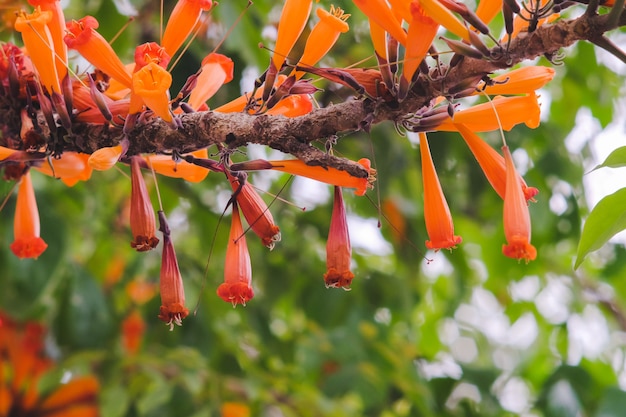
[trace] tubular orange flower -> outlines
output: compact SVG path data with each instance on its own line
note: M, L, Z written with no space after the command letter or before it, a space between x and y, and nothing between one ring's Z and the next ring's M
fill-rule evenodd
M476 10L476 14L485 24L489 24L498 13L502 10L502 6L503 0L481 0L478 5Z
M73 186L80 181L86 181L91 177L92 170L87 161L91 155L67 151L63 153L59 159L53 158L43 162L40 166L34 168L49 176L60 179L68 186Z
M454 235L454 227L450 211L437 176L425 133L419 133L420 152L422 163L422 172L424 192L424 214L427 232L430 240L426 241L426 247L433 250L448 249L452 249L462 242L462 238L458 236Z
M406 22L410 24L412 20L411 10L410 9L412 1L410 0L389 0L389 4L391 5L391 9L398 19L402 19Z
M233 169L247 170L268 169L272 169L313 179L322 182L337 186L355 189L355 194L360 196L364 195L368 188L372 188L372 185L375 180L375 170L371 168L371 164L368 159L362 158L357 162L361 165L368 171L369 176L363 178L355 177L344 171L332 167L312 166L298 159L278 161L268 161L260 160L244 162L232 165Z
M132 156L130 165L131 167L131 194L130 223L133 239L130 246L141 252L148 251L156 247L159 241L156 236L156 225L154 212L144 179L141 172L141 164L142 158L139 156Z
M308 19L312 6L312 0L286 0L284 4L279 22L276 42L272 58L272 62L276 70L280 70L287 57L303 30Z
M88 376L73 380L63 385L44 400L39 407L41 415L57 417L75 415L73 416L95 417L99 415L97 408L94 406L97 401L97 393L99 390L99 382L94 376Z
M190 182L201 182L207 177L209 170L194 164L192 164L183 160L179 161L174 161L171 156L165 155L153 155L145 157L149 166L152 166L157 173L173 178L181 178ZM200 158L204 159L208 158L208 151L206 148L189 153L196 158Z
M461 124L456 124L459 132L475 157L488 180L498 195L504 200L506 188L506 166L504 158L500 154L477 135ZM539 191L534 187L528 187L524 180L520 175L519 180L526 200L534 201L534 197Z
M420 4L426 13L428 15L434 20L444 27L449 31L458 36L467 42L470 42L469 32L467 26L462 23L450 10L437 0L419 0Z
M250 417L250 408L246 404L234 402L226 402L221 405L221 417Z
M211 9L212 5L212 0L179 0L173 10L167 23L161 44L165 49L169 56L174 56L177 51L189 35L194 29L203 11L207 11Z
M372 21L373 21L381 27L399 42L406 47L407 41L407 36L398 20L384 0L354 0L354 4Z
M147 106L157 115L167 122L172 122L173 118L170 110L169 103L168 92L172 82L172 77L169 72L154 62L151 62L133 74L132 78L133 84L133 93L140 97ZM135 112L132 108L130 111Z
M52 20L52 12L48 11L42 11L40 7L36 7L32 14L27 14L23 11L19 11L15 24L15 30L21 32L23 41L26 49L35 68L42 86L46 88L48 93L56 92L61 93L60 83L55 63L54 41L47 24Z
M224 282L217 289L217 295L225 301L232 303L233 307L239 304L245 305L254 295L251 285L252 271L250 257L238 209L237 202L233 201L232 206L233 212L228 244L226 254L224 272Z
M19 258L38 258L45 250L48 246L40 236L40 222L38 210L31 178L30 170L22 176L18 191L15 216L14 221L14 241L10 246L11 251Z
M535 247L530 244L531 232L531 226L529 210L527 203L521 188L519 186L518 175L509 149L506 145L502 147L506 164L506 193L504 201L504 232L508 243L503 246L502 251L505 256L519 260L523 259L527 262L535 259L537 254Z
M52 13L52 17L47 25L50 31L53 42L55 57L55 63L58 79L63 80L67 74L67 47L63 40L66 25L63 11L60 0L28 0L29 4L36 7L40 7L42 11L49 11Z
M306 65L313 66L329 51L336 42L340 34L348 31L349 27L346 21L350 15L344 13L343 9L331 6L330 13L320 7L315 11L320 20L313 28L306 42L304 51L299 62ZM294 71L297 79L301 78L305 73L302 71Z
M139 351L145 330L146 326L144 321L138 309L134 309L129 315L125 317L122 323L122 344L125 351L130 355L134 355Z
M425 57L437 33L439 24L425 14L423 9L418 1L415 0L411 2L410 8L412 16L412 20L409 26L407 37L407 44L405 54L403 70L399 90L399 99L405 98L407 94L416 72L420 64Z
M313 104L309 96L310 95L291 95L279 101L276 105L265 113L269 115L282 115L286 117L297 117L311 112L313 108Z
M494 84L487 86L480 92L474 94L485 94L489 95L506 94L529 94L542 87L552 80L556 71L552 68L541 66L528 66L516 69L492 78Z
M343 199L341 187L334 186L334 200L329 233L326 249L326 257L327 271L324 275L325 284L327 288L342 288L348 290L354 277L350 267L351 261L351 247L347 222L345 206Z
M132 87L132 80L124 65L113 49L109 44L96 30L99 25L98 21L92 16L87 16L77 21L73 20L66 24L67 32L64 40L68 47L77 51L90 63L95 67L101 70L128 88Z
M233 79L233 75L234 65L232 60L224 55L215 53L211 53L202 60L202 70L198 77L196 86L192 91L189 98L188 103L194 110L198 110L208 99L214 95L221 86L229 82Z
M238 172L238 176L234 176L227 172L226 173L234 193L236 192L235 197L246 220L255 234L261 238L263 245L272 250L276 242L280 241L281 237L279 228L275 223L272 215L267 205L250 183L246 180L247 174ZM243 185L239 184L242 177Z
M136 47L134 56L135 64L133 72L135 72L147 65L148 63L153 62L166 69L171 59L170 55L166 52L165 48L160 46L154 42L148 42Z
M163 248L160 278L161 307L158 318L170 326L170 330L173 330L174 324L178 325L182 325L182 319L188 316L189 312L185 307L185 297L183 283L176 256L173 244L170 237L170 230L163 211L159 211L159 216L160 230L163 234Z
M515 126L521 123L525 123L529 128L535 128L539 125L540 119L540 109L536 94L534 92L522 96L504 97L500 96L494 97L491 102L484 103L462 110L455 112L454 118L448 118L442 123L436 127L436 130L445 131L452 131L456 130L454 123L463 124L469 129L474 132L483 132L495 130L501 128L495 113L496 110L503 129L509 131Z

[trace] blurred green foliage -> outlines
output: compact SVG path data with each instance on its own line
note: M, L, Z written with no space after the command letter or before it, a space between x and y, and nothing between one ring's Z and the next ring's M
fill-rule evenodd
M228 400L249 404L253 416L564 416L621 416L626 404L625 338L626 258L622 245L608 244L573 271L582 219L588 211L581 178L592 157L587 144L575 155L564 146L579 109L585 106L604 128L610 123L625 80L598 61L594 48L584 42L569 50L554 82L544 91L546 120L534 131L520 126L506 135L510 146L529 160L525 179L541 191L531 209L538 259L528 265L503 257L502 202L491 188L461 138L454 134L432 134L432 153L463 244L451 252L425 253L419 153L387 123L374 127L370 135L356 134L341 138L334 151L351 158L370 157L378 170L377 189L364 199L345 194L350 215L374 224L381 219L378 203L392 201L406 223L402 240L383 215L379 232L375 227L354 243L355 278L350 293L323 287L325 243L332 205L328 197L304 211L278 200L271 207L283 238L271 253L253 236L248 236L256 297L244 308L234 309L214 294L222 279L229 220L219 218L230 189L223 177L212 173L199 185L159 177L159 185L185 282L188 305L194 312L172 333L158 320L159 296L138 307L147 325L141 349L131 356L121 347L122 321L134 308L126 287L136 281L158 284L160 253L134 253L129 246L130 236L125 210L131 184L122 171L94 172L91 181L70 188L41 175L33 174L47 250L38 260L16 260L9 251L15 196L10 197L0 217L0 308L17 318L40 320L50 327L50 347L62 370L78 373L93 372L101 379L102 417L218 416L220 405ZM224 1L213 10L210 37L199 36L179 66L178 83L197 69L200 60L226 37L219 51L234 59L236 78L209 103L221 103L240 95L240 78L248 66L262 72L269 56L257 43L272 44L264 35L264 26L278 19L279 3L257 0L238 21L246 1ZM138 14L113 44L121 56L129 57L136 43L157 38L159 32L158 1L131 1ZM351 31L342 37L325 65L346 66L372 55L363 18L350 2L337 3L352 12ZM102 34L110 40L128 21L116 8L129 2L104 0L97 2L71 2L66 10L69 17L97 16ZM263 182L270 193L279 193L288 178L252 176L252 182ZM325 85L324 101L339 102L345 96L334 86ZM288 185L280 196L291 201L294 189ZM12 184L2 183L0 196L10 195ZM553 200L561 202L558 210L551 208ZM484 136L497 144L496 134ZM166 15L174 3L166 1Z

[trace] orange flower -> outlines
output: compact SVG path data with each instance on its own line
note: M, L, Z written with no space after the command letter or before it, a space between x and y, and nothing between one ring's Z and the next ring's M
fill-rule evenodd
M128 316L126 316L122 322L122 344L124 349L129 355L133 355L137 353L141 346L142 339L145 332L145 323L138 309L134 309Z
M505 256L519 260L523 259L527 262L535 259L537 254L535 247L530 244L531 232L531 228L529 208L521 188L519 185L518 175L508 146L503 146L502 148L506 165L506 193L504 201L504 232L508 243L503 246L502 251Z
M488 180L498 195L504 200L506 188L506 164L504 158L494 149L477 135L461 124L457 124L457 129L463 138L481 167ZM520 184L526 199L530 201L534 201L534 197L539 191L534 187L528 187L526 183L521 176L519 178Z
M40 236L40 219L30 174L29 170L22 176L18 191L14 224L14 241L10 246L11 251L19 258L38 258L45 250L48 246Z
M211 9L212 5L212 0L179 0L171 13L161 43L165 50L170 56L174 56L177 51L189 35L194 29L203 11L207 11Z
M506 94L529 94L542 87L554 78L555 70L552 68L541 66L528 66L516 69L492 78L494 84L487 86L480 92L477 91L475 94L485 94L489 95Z
M112 147L107 147L101 148L97 150L90 155L88 160L88 164L91 168L96 170L101 171L107 170L113 167L118 161L120 157L124 151L124 147L120 144Z
M465 41L469 43L470 42L469 31L466 25L459 20L455 15L438 0L419 0L419 3L427 15L451 32Z
M303 30L307 22L312 6L312 0L286 0L283 7L278 27L277 37L272 58L272 62L276 70L280 70L287 57Z
M448 118L442 123L436 127L436 130L443 131L452 131L456 130L455 124L463 124L469 129L474 132L482 132L496 130L500 128L495 112L497 111L502 128L508 131L518 124L523 123L530 128L536 128L540 122L540 109L536 94L533 92L522 96L503 97L501 96L494 97L491 102L487 102L473 106L469 108L455 112L454 118Z
M437 33L439 24L429 17L425 13L417 0L411 2L410 9L412 16L412 20L409 26L407 37L407 45L405 53L404 65L399 90L399 99L405 98L415 75L420 64L425 57Z
M19 325L0 311L0 416L22 415L59 417L79 416L84 417L95 417L99 416L97 396L99 389L99 382L92 376L87 376L75 378L57 388L42 392L39 391L42 386L49 386L49 383L42 384L42 379L53 380L52 371L56 373L61 370L52 370L52 361L44 356L44 345L45 329L41 325L31 322Z
M23 11L19 12L15 24L15 30L22 33L22 38L27 52L35 68L42 86L50 93L54 92L61 93L59 77L56 69L54 43L52 35L48 27L48 23L52 20L52 12L48 11L42 11L40 7L37 7L32 14L27 14Z
M330 12L320 8L316 10L317 15L320 19L311 32L306 42L304 51L299 61L301 63L309 66L313 66L324 56L325 56L336 42L340 34L348 31L349 27L346 21L350 15L344 13L343 9L331 6ZM301 78L305 73L302 71L294 71L297 79Z
M221 417L250 417L250 408L246 404L234 402L226 402L221 405Z
M271 169L309 178L322 182L337 186L355 189L355 194L360 196L364 195L368 188L372 188L372 184L375 180L375 170L371 168L370 160L363 158L358 161L368 172L370 176L361 178L353 176L346 172L330 167L315 166L309 165L298 159L291 160L273 161L258 160L239 163L231 165L232 170L252 170Z
M232 60L224 55L215 53L211 53L203 59L201 72L198 77L196 86L192 91L189 98L188 103L194 110L198 110L208 99L214 95L221 86L229 82L233 79L233 75L234 65Z
M153 62L166 69L171 59L170 55L166 52L165 48L160 46L154 42L148 42L136 47L134 56L135 64L133 72L137 71L145 66L149 63Z
M67 186L73 186L80 181L86 181L91 177L92 169L88 163L90 155L76 152L64 152L60 158L52 158L45 161L39 166L34 168L41 172L52 177L61 179Z
M169 72L154 62L150 62L138 71L134 73L132 77L133 87L133 93L140 97L145 105L150 108L153 112L167 122L172 122L173 118L170 110L168 92L172 82L172 77ZM130 113L136 113L138 109L133 108L131 98L131 104Z
M345 205L343 199L341 187L334 186L334 200L329 233L326 249L326 256L327 272L323 275L327 288L342 288L348 290L354 277L350 267L351 261L351 247L347 222Z
M273 107L265 113L269 115L282 115L286 117L297 117L308 113L312 111L313 105L309 95L291 95L281 100Z
M182 319L188 316L189 312L185 307L185 298L183 282L173 244L170 237L170 230L163 211L159 211L159 216L160 230L163 234L163 248L161 269L160 276L160 285L161 303L160 312L158 318L170 326L170 330L173 330L174 324L178 325L182 325Z
M454 235L454 227L450 211L437 176L425 133L419 133L419 140L422 165L422 172L424 192L424 214L427 232L430 240L426 241L426 248L437 250L444 249L452 249L462 242L461 237Z
M237 304L245 305L254 295L251 285L252 271L250 257L238 209L237 202L233 200L232 207L233 212L228 244L226 254L224 272L224 282L217 289L217 295L225 301L232 303L234 308Z
M240 207L243 214L254 233L261 238L263 245L272 250L276 242L280 241L281 237L279 228L275 223L272 215L267 205L250 183L246 180L247 174L243 172L238 173L234 176L226 172L237 202ZM241 185L240 180L244 184Z
M55 57L55 63L58 79L63 80L67 74L67 47L63 39L65 32L66 25L63 11L60 0L28 0L29 4L36 7L40 7L42 11L48 11L52 13L52 19L47 23L53 42Z
M132 156L130 165L131 167L131 194L130 223L133 239L130 246L141 252L148 251L156 247L159 241L156 236L156 227L154 211L152 205L141 170L142 157L138 156Z
M123 63L106 40L95 30L99 25L98 21L92 16L87 16L77 21L73 20L66 24L67 33L64 39L68 47L77 51L90 63L95 67L101 70L128 88L131 88L132 80Z
M478 5L476 10L476 14L485 24L489 24L498 13L502 10L502 6L503 0L481 0Z
M403 45L406 46L407 42L407 36L398 20L384 0L354 0L355 5L372 21L377 24Z
M171 156L165 155L153 155L145 157L145 158L149 166L151 166L158 173L173 178L181 178L190 182L200 182L205 179L209 172L206 168L193 164L183 160L177 161L173 160ZM208 151L206 148L189 153L194 157L204 159L208 158Z

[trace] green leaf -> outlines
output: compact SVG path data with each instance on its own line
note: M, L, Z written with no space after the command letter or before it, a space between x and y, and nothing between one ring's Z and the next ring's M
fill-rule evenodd
M608 417L622 415L626 406L626 393L615 387L611 387L606 390L595 415L595 417Z
M615 168L624 167L626 166L626 146L615 149L615 150L606 158L604 162L596 166L591 172L603 167Z
M626 229L626 188L622 188L616 192L602 199L591 212L586 221L584 226L578 248L577 256L574 268L578 268L588 253L595 251L604 245L609 239L622 230Z

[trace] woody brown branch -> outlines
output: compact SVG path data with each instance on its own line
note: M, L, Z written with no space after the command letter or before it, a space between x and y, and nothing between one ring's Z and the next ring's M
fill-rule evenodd
M400 103L361 97L324 108L316 109L306 115L294 118L279 116L232 113L200 112L181 115L182 127L175 129L158 119L137 127L128 133L130 143L129 154L146 153L161 153L173 151L185 153L220 143L232 149L252 144L262 144L292 155L312 165L330 166L347 171L356 177L367 177L366 173L362 166L346 159L333 156L311 145L314 141L349 132L354 132L384 121L395 121L412 114L439 96L447 96L454 86L476 87L483 76L545 54L550 55L578 41L602 36L606 30L606 15L583 16L576 19L561 21L555 24L542 26L532 33L521 33L513 40L508 54L492 60L466 58L443 77L433 79L422 74L416 83L407 99ZM100 148L114 145L122 139L121 127L87 124L75 124L63 149L91 153ZM496 54L501 52L497 46L492 51Z

